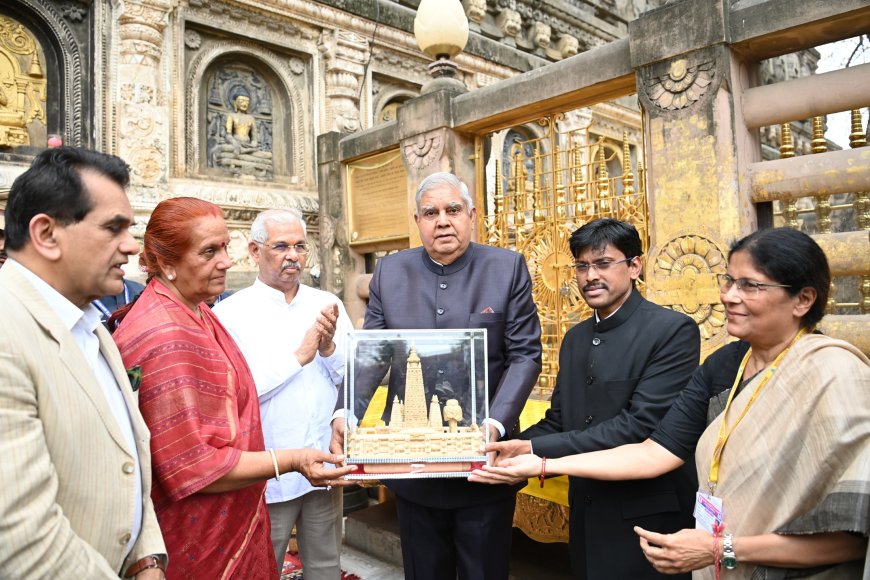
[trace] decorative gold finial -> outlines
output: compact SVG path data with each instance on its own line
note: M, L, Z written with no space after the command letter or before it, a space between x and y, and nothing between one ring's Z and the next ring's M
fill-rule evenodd
M795 150L791 127L789 122L781 124L780 155L780 159L791 158L795 156ZM787 199L783 211L783 216L786 226L793 229L799 229L798 212L796 201L793 199Z
M609 184L609 176L606 165L606 159L604 149L604 140L601 136L598 141L598 150L597 154L598 174L597 182L599 202L599 212L606 213L610 211L610 205L607 199L610 195Z
M634 176L632 172L630 149L628 138L627 131L623 131L623 196L630 196L634 194Z
M30 69L29 68L28 74L30 77L39 78L43 78L43 73L41 65L38 54L38 51L34 50L32 54Z
M853 109L851 112L851 132L849 136L850 140L850 148L856 148L867 145L867 136L864 132L861 125L861 113L860 109Z
M827 151L827 141L824 134L824 118L821 116L814 116L813 121L812 139L811 144L813 153L823 153Z

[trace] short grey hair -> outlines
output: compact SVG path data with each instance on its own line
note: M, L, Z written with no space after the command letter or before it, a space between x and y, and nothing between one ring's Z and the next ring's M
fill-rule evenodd
M469 192L467 187L458 177L451 173L445 172L438 172L427 176L421 183L416 193L415 198L416 212L419 216L421 199L424 194L438 186L446 186L459 193L460 196L466 206L467 213L470 215L475 206L474 201Z
M264 211L257 215L251 227L251 239L256 242L265 243L268 238L267 227L270 224L287 224L295 222L300 222L304 234L307 239L307 230L303 214L297 208L289 208L287 209L272 209Z

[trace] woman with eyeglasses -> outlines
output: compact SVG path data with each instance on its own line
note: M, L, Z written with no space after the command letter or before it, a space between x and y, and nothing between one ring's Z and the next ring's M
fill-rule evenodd
M266 480L289 471L299 471L316 486L341 478L350 468L325 469L323 462L339 463L342 457L311 449L265 449L257 393L251 372L239 348L204 301L223 292L231 261L227 253L229 234L220 207L200 199L180 197L163 201L156 206L148 223L139 264L147 270L148 284L135 303L112 316L123 319L114 335L127 370L140 378L139 407L150 430L154 481L152 497L169 556L166 578L230 578L261 579L278 577L265 498Z
M636 527L641 549L656 569L669 574L694 570L693 578L836 578L868 578L868 535L870 531L870 361L853 345L812 332L824 314L830 286L830 271L823 251L809 236L789 228L760 230L736 242L730 250L727 273L719 276L720 296L726 312L728 333L739 340L717 350L698 370L655 432L645 442L552 460L525 454L476 471L470 480L491 483L513 483L532 477L562 474L604 480L646 479L674 470L694 456L700 484L695 510L697 527L666 535ZM500 443L489 444L486 451L498 451Z

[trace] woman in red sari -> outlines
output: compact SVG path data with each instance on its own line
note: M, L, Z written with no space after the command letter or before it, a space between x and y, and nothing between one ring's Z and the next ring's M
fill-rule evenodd
M176 198L160 202L152 214L145 235L140 262L148 271L149 284L129 310L118 315L123 321L114 335L126 367L141 372L139 406L150 430L154 476L153 499L169 555L167 578L278 578L265 499L265 480L288 471L301 471L314 485L335 484L350 468L325 468L323 462L339 463L342 458L311 449L266 451L261 430L258 400L253 378L237 345L203 301L224 291L227 271L231 264L226 248L230 237L219 206L193 198Z

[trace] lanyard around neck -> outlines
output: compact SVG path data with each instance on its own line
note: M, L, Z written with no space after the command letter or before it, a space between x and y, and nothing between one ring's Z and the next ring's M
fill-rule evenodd
M729 394L725 408L722 414L722 420L712 456L708 482L711 494L713 494L719 478L719 468L722 454L728 439L745 416L775 372L784 357L797 340L807 332L807 328L802 328L795 336L783 351L777 356L755 388L750 398L730 429L727 424L727 415L731 404L735 396L744 371L752 352L751 347L746 353L739 367L736 377Z
M106 319L110 317L112 313L105 305L101 300L97 299L92 301L92 304L97 307ZM129 304L130 300L130 293L128 285L124 281L123 285L123 289L124 301L123 305Z

